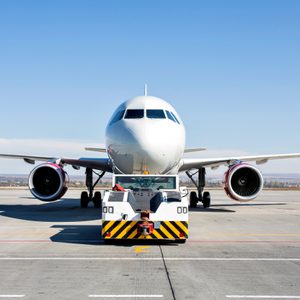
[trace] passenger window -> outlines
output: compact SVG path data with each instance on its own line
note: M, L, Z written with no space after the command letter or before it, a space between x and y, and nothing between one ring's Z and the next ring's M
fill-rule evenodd
M115 123L123 118L125 111L126 110L122 110L118 112L117 112L113 118L110 123L110 125L114 123Z
M176 121L172 115L169 111L166 111L166 112L168 119L169 119L176 123Z
M166 118L163 110L154 109L150 109L146 111L147 118L156 119L164 119Z
M128 109L126 112L125 119L139 119L144 117L144 110L140 109Z
M172 115L178 124L180 124L180 123L174 114L171 112Z

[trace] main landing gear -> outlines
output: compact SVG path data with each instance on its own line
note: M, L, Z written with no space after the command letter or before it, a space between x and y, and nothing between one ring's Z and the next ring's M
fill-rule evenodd
M81 194L80 205L81 203L81 208L87 208L90 201L91 203L91 200L94 204L95 209L96 208L100 208L101 206L102 199L100 191L96 191L94 194L94 189L105 173L103 170L103 172L99 174L95 172L90 168L86 168L86 184L88 191L83 191ZM97 175L98 177L94 184L93 180L93 173Z
M194 191L190 192L190 207L192 208L196 208L198 202L202 202L203 206L203 208L209 208L211 203L210 193L206 191L204 192L203 192L205 185L205 176L206 172L205 168L200 168L198 171L192 174L188 171L186 173L188 177L189 177L196 187L197 188L197 192ZM192 177L197 174L198 172L198 182Z

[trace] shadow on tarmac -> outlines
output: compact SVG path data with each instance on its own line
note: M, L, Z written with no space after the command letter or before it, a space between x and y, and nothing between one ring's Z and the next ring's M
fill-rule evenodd
M211 207L220 207L218 206L225 207L223 206L227 207L229 206L230 207L247 206L278 206L287 205L287 203L233 203L231 204L225 204L211 205Z
M84 244L87 245L109 245L123 247L129 247L143 245L160 245L177 246L178 244L177 242L171 241L143 240L130 240L126 241L118 240L102 240L101 233L102 227L99 223L99 227L98 225L55 225L50 228L62 229L61 231L51 237L51 241L58 243Z
M217 208L220 207L233 207L231 208L237 207L248 206L246 207L257 206L277 206L288 205L285 203L234 203L232 204L215 204L217 205L212 204L209 208L203 208L201 205L196 208L189 208L189 211L194 212L210 212L215 213L213 212L234 213L237 211L225 208Z
M211 206L208 208L204 208L201 206L200 206L196 208L191 208L190 206L189 211L192 212L210 212L215 213L219 212L226 213L233 213L237 212L234 210L219 208L214 208Z
M49 202L45 203L37 202L38 203L33 205L31 204L11 204L0 205L0 215L11 218L31 221L46 222L71 222L82 221L99 220L100 223L101 215L101 209L96 209L92 207L85 209L80 208L79 200L71 198L66 198L53 202Z

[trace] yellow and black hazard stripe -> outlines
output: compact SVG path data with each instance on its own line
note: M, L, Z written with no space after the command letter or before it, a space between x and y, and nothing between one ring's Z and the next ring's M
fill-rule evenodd
M169 240L188 239L188 222L180 221L168 221L154 222L159 225L159 229L158 226L155 226L153 233L147 236L141 235L138 230L138 223L141 221L103 221L102 228L102 237L105 239L150 239Z

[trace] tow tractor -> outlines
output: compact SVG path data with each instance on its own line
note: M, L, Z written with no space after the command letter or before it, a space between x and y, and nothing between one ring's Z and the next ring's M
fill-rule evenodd
M188 190L184 187L179 187L179 177L176 175L113 175L112 186L112 190L106 191L105 192L102 204L102 236L104 240L135 240L146 239L175 241L179 243L184 243L188 237Z

